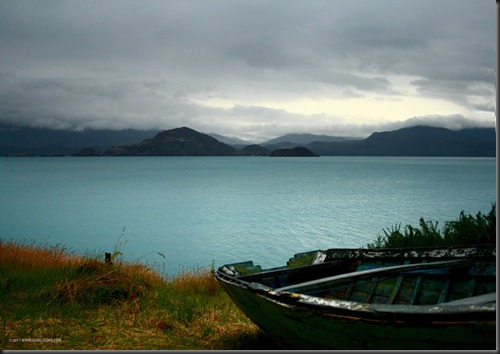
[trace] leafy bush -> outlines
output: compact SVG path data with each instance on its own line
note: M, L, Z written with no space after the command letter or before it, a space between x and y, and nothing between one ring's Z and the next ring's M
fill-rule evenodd
M480 211L475 216L461 212L458 220L446 222L442 230L438 230L438 222L427 221L422 218L419 221L419 227L414 227L407 224L401 232L401 223L389 229L384 229L383 234L379 234L374 242L367 245L368 248L390 248L413 247L429 247L479 244L496 244L496 207L494 203L489 213L484 216Z
M496 240L496 209L494 204L489 214L483 215L479 211L475 217L471 215L465 215L463 211L461 212L458 220L447 222L443 231L443 238L446 244L480 244L489 243L494 244Z

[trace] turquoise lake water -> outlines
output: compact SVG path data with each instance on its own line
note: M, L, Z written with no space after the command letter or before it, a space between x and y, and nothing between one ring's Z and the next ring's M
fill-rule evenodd
M0 237L5 240L11 239L48 245L62 244L75 253L101 254L105 252L122 251L124 260L144 262L166 273L175 273L183 269L216 266L231 262L251 260L265 267L282 266L294 253L337 247L364 247L386 229L398 224L418 226L419 217L438 222L441 227L445 221L456 220L462 210L474 215L479 211L487 214L496 200L496 159L490 158L346 157L292 158L249 157L69 157L53 158L34 157L30 158L0 158Z

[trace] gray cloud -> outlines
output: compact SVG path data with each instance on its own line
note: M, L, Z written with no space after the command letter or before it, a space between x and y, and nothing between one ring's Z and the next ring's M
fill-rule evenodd
M298 131L344 135L366 134L370 129L381 129L395 122L354 123L331 114L295 114L285 110L259 106L259 102L311 98L358 98L370 95L397 97L403 93L392 78L399 76L411 78L408 90L414 89L416 97L441 99L490 116L490 125L494 124L496 7L490 1L430 0L326 1L286 0L132 1L3 0L0 4L0 46L3 52L0 67L0 122L8 122L79 129L87 127L134 128L169 128L185 125L195 128L257 139ZM217 99L238 102L233 108L214 107L201 103ZM444 117L435 115L432 121L446 123ZM455 112L450 112L453 121L457 121Z

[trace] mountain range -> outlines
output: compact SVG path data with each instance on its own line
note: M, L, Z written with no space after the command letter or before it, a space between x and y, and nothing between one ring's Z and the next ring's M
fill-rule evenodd
M414 126L393 131L381 132L376 132L365 139L340 142L314 142L305 146L320 155L342 156L425 156L496 156L496 133L495 128L471 128L454 131L443 128L424 126Z
M471 128L454 131L448 129L426 126L416 126L392 131L376 132L366 138L346 138L308 134L290 134L259 144L251 144L245 145L244 141L226 137L214 133L204 134L186 127L163 131L155 130L95 130L73 131L18 127L0 126L0 155L5 156L69 155L82 156L118 155L137 156L159 155L164 156L270 156L276 149L292 149L296 147L305 147L315 155L330 156L496 156L496 128Z

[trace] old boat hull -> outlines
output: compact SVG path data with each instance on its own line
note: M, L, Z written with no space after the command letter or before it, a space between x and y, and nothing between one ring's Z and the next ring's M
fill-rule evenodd
M240 309L260 328L285 349L312 350L491 350L496 348L496 323L494 319L482 321L423 322L380 320L373 319L369 320L359 316L349 316L330 313L315 309L300 307L274 300L262 294L247 291L240 287L223 282L224 287L231 298Z
M377 304L358 306L357 302L322 299L312 296L290 292L300 282L321 283L327 274L334 277L351 272L358 274L366 269L380 268L387 269L379 261L388 255L380 254L381 258L375 261L353 256L354 251L342 261L342 257L335 257L322 264L260 271L250 263L235 268L247 269L247 275L236 274L232 276L222 266L216 273L217 278L237 306L257 325L284 348L292 349L387 350L393 349L398 350L459 350L463 349L478 350L496 348L496 296L494 302L480 304L456 306L417 306L418 311L413 311L411 307L400 305L381 305ZM452 258L449 253L445 259L463 258L488 259L494 263L495 250L477 252L469 250L465 252L455 252ZM391 267L412 263L397 256L398 261L391 260ZM317 268L322 277L304 276L304 272L313 274ZM429 260L420 258L423 252L416 255L420 262ZM352 269L353 259L360 269ZM333 250L330 254L339 254ZM430 257L434 262L436 257Z

